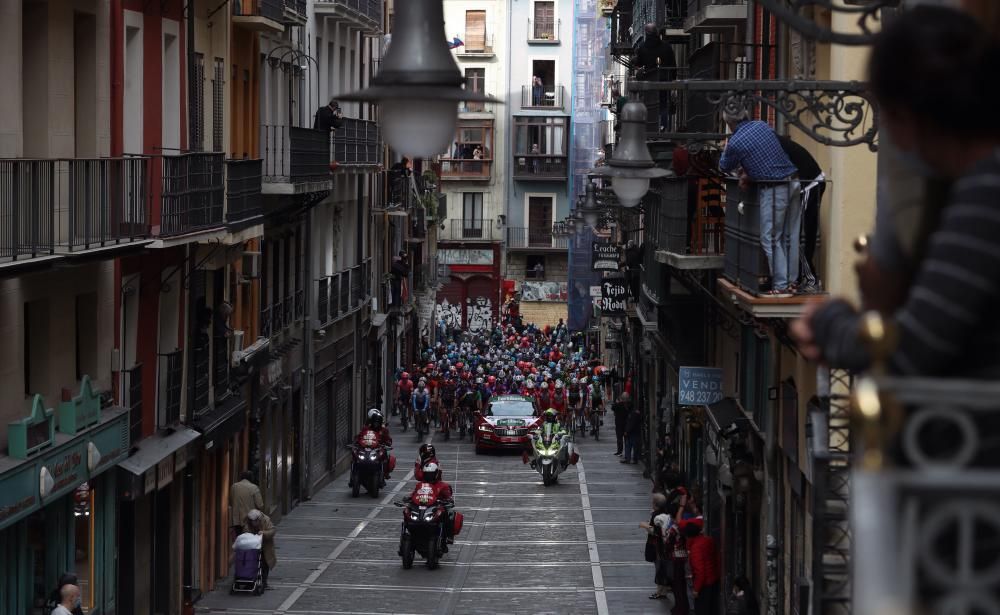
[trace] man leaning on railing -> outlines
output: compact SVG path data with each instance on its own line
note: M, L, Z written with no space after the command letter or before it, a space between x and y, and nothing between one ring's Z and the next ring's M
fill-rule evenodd
M326 132L340 128L343 124L343 115L341 107L335 98L331 98L327 106L322 107L316 112L314 122L314 129Z

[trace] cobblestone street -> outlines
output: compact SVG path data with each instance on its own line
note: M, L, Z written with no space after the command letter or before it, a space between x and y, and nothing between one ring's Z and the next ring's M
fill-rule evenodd
M601 441L578 439L582 462L562 475L557 485L545 488L538 475L514 453L476 455L468 439L444 442L440 434L433 435L446 480L454 487L457 507L465 516L465 525L438 570L428 570L419 556L412 570L404 570L397 555L400 509L392 505L413 489L412 465L419 442L412 431L402 434L396 421L391 422L398 464L394 476L378 499L351 496L344 475L286 516L277 528L278 564L269 577L273 589L260 596L228 595L228 580L198 602L198 613L258 614L427 613L666 613L665 607L646 598L652 590L652 566L643 560L644 535L637 525L648 516L649 483L641 475L640 465L622 465L614 453L613 433L605 426Z

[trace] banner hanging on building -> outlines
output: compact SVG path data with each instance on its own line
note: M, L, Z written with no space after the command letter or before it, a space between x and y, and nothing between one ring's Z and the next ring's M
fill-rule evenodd
M723 399L723 372L722 368L704 367L688 367L682 366L679 370L679 381L678 404L683 405L710 405Z
M624 278L611 278L602 280L600 306L602 316L624 315L626 313L628 292Z
M592 242L592 271L619 271L621 258L621 247L615 244L600 242Z

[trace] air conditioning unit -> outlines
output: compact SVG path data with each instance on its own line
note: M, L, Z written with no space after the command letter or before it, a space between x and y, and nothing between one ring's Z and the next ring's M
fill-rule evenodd
M243 257L242 270L244 278L251 279L257 279L260 277L261 261L261 252L244 252Z
M238 365L243 354L243 342L245 333L241 330L236 330L232 332L232 341L233 343L231 357L231 362L233 366Z

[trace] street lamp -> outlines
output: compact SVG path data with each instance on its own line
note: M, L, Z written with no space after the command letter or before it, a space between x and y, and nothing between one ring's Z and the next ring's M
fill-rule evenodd
M670 171L655 166L646 144L645 126L647 110L644 104L637 102L628 102L620 113L621 135L610 159L606 165L594 168L590 173L612 179L612 188L623 207L636 207L649 189L650 179L671 175Z
M578 206L578 210L586 224L592 228L596 228L603 213L602 209L597 201L595 189L593 183L588 181L586 186L585 197Z
M459 101L500 102L492 97L463 88L464 78L449 50L445 36L442 0L407 0L395 4L396 13L394 21L397 27L392 36L392 41L378 73L366 89L341 96L342 100L354 100L378 103L381 107L381 123L385 139L392 148L411 158L431 157L446 150L455 135Z

